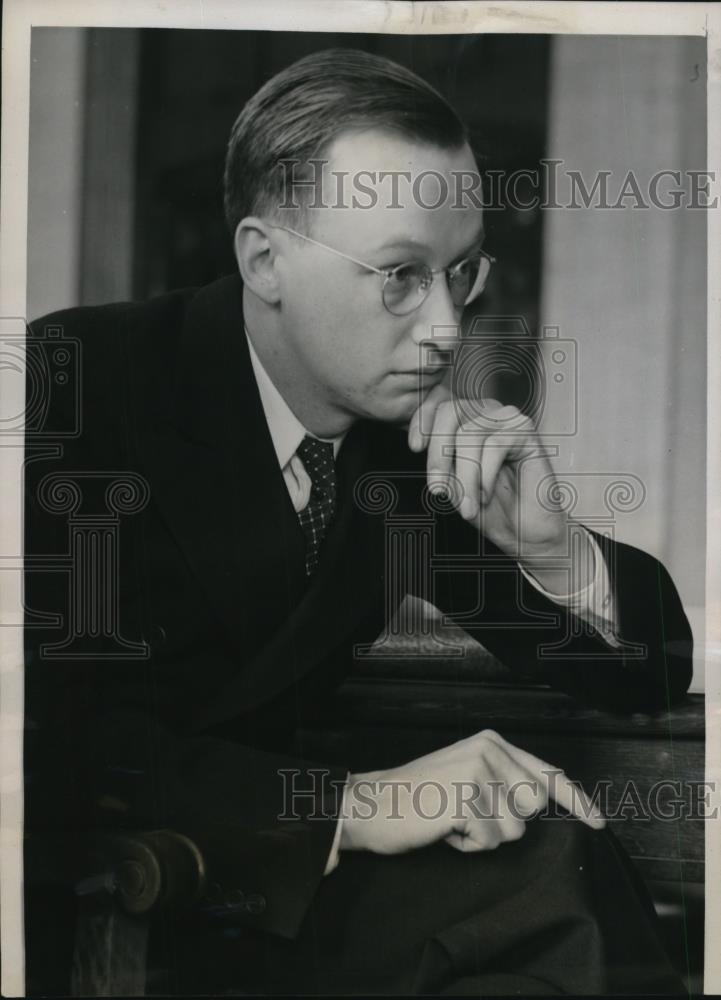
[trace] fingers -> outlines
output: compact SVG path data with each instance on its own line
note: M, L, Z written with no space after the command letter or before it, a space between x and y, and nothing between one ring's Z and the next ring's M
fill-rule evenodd
M492 850L504 843L518 840L525 834L526 822L501 804L509 801L509 789L505 782L496 782L492 794L488 796L488 791L479 789L483 802L480 809L476 809L476 803L464 802L464 815L458 822L453 832L445 838L446 842L456 849L464 851Z
M482 483L481 455L482 445L477 439L472 442L462 426L456 435L455 444L455 476L460 486L460 504L458 508L459 512L464 519L471 521L479 514L481 504L485 501Z
M482 400L472 418L459 426L459 410L450 397L448 388L442 383L431 391L414 413L408 428L409 446L414 450L428 449L427 474L429 490L451 494L450 477L456 475L462 488L458 501L459 512L469 521L476 517L482 505L487 503L494 493L500 471L509 458L513 460L532 454L535 447L530 441L534 429L532 421L513 406L505 406L491 398ZM528 440L518 435L519 430L529 432Z
M599 809L581 787L569 779L562 770L558 769L549 773L549 795L570 813L593 829L604 829L606 821Z
M506 439L502 439L500 435L489 435L484 443L481 459L481 477L482 495L480 499L482 503L486 502L493 496L496 489L499 472L509 457L509 453L513 450L515 443Z
M478 515L481 506L487 503L495 491L498 475L513 446L513 442L501 440L499 435L483 433L473 426L463 425L458 430L455 440L455 453L456 459L454 472L462 487L459 511L465 519L471 520Z
M606 821L600 810L581 787L570 780L562 769L553 766L503 739L499 734L492 730L484 730L483 735L504 749L519 765L527 770L532 777L532 782L538 782L548 797L552 798L572 815L593 829L604 829ZM530 803L530 791L521 793L521 805Z
M495 400L483 400L484 405L473 420L464 422L458 429L454 441L455 460L454 472L462 487L459 511L466 520L473 520L479 513L481 507L489 502L497 489L499 473L507 461L515 461L532 453L533 447L529 446L530 436L534 429L532 422L514 406L503 406ZM515 434L509 435L511 429L528 431L529 436Z
M487 738L483 747L483 761L496 777L487 783L487 794L491 797L493 813L503 823L507 823L509 831L513 831L517 826L545 807L548 801L547 789L538 780L535 773L511 754L512 746L495 733Z
M530 777L516 782L512 787L508 810L517 818L529 819L544 809L548 801L547 788L534 778Z
M499 823L495 818L486 817L481 820L469 821L459 829L446 837L444 841L457 850L465 852L472 852L484 850L493 850L505 841Z
M450 399L451 393L444 381L431 390L425 397L412 416L408 429L408 443L411 450L420 451L425 448L432 432L436 412L441 403Z
M457 416L454 406L447 401L439 405L435 413L432 433L428 439L427 470L428 487L433 492L443 492L450 493L449 478L453 467L454 457L454 442L457 430Z

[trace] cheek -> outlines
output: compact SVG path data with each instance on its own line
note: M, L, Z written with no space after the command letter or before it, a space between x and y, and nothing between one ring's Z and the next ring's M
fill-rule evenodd
M314 351L321 365L327 369L331 368L340 375L345 383L351 385L370 379L389 368L389 358L392 353L393 334L387 330L383 315L378 315L365 303L351 300L347 297L329 297L322 303L318 303L306 326L312 333Z
M407 324L401 323L385 311L375 277L356 276L331 270L320 280L317 269L306 273L303 280L299 279L294 289L294 310L288 317L296 337L302 341L302 351L307 357L312 354L312 367L345 393L370 391L398 366L396 362L399 345L408 335Z
M294 291L295 312L301 320L305 329L314 331L315 335L330 339L333 331L350 326L354 327L361 323L368 306L359 296L356 288L346 281L337 281L334 273L329 274L327 279L321 279L316 271L307 274L305 282L301 281Z

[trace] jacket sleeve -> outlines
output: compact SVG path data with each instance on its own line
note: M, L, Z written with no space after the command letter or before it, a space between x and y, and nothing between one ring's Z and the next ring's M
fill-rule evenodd
M185 738L145 705L125 698L119 676L124 666L138 678L138 664L97 662L46 664L28 648L26 676L26 834L51 840L54 833L77 835L102 831L171 829L191 837L204 857L209 902L238 921L287 937L293 937L322 878L335 833L346 769L259 749L230 740L207 737ZM142 670L146 683L153 684L152 669Z
M196 736L172 708L180 687L190 678L212 673L213 636L209 634L206 649L189 649L181 662L158 662L154 659L102 657L102 635L98 636L98 654L89 658L49 657L42 647L60 641L67 625L69 589L74 583L62 565L69 546L67 517L49 511L40 498L40 483L48 473L80 474L105 469L123 469L123 454L101 400L91 399L93 371L85 371L85 410L80 434L61 436L55 458L52 433L74 428L71 395L59 393L48 400L42 438L28 434L25 469L25 789L26 835L50 842L59 831L72 835L103 830L138 831L167 828L189 835L203 853L212 901L236 921L286 937L294 937L323 875L332 846L347 768L304 759L290 743L277 750L271 739L265 744L241 717L230 734ZM86 310L58 314L36 322L36 336L46 327L78 332L96 336L114 325L117 307L103 307L103 312ZM144 632L140 611L127 634L138 640ZM143 602L128 600L131 609Z
M639 549L592 531L605 557L616 605L618 648L607 643L599 631L544 595L525 578L520 567L455 513L438 518L438 543L448 562L448 571L435 573L432 601L520 677L532 682L547 683L592 705L614 711L665 710L682 698L691 682L693 645L692 634L677 591L666 569L657 559Z

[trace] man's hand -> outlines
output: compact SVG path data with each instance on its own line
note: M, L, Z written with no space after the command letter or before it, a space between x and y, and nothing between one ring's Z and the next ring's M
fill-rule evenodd
M563 510L556 490L553 469L533 421L514 406L505 406L495 399L471 400L454 400L445 381L431 390L413 415L408 428L408 445L417 452L427 447L427 474L429 488L435 492L445 492L462 516L507 554L518 560L551 592L566 593L583 588L593 577L593 559L588 548L576 549L576 566L569 562L570 542L569 527L583 531L581 525L575 525Z
M402 853L444 840L458 850L473 851L492 849L507 841L519 839L525 831L525 821L546 806L551 797L573 815L595 829L602 829L606 820L581 789L572 783L561 770L512 745L491 729L480 733L397 768L351 776L346 794L340 845L340 850L365 850L382 854Z

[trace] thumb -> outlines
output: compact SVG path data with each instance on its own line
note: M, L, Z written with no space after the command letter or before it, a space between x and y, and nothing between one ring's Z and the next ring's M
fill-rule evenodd
M492 850L499 846L503 839L498 819L488 816L480 818L468 817L450 834L443 839L454 849L465 852L475 852L483 850Z
M408 443L410 448L415 451L421 451L426 447L433 428L435 413L440 403L447 401L452 395L450 386L445 378L441 383L433 387L422 400L411 418L408 428Z

